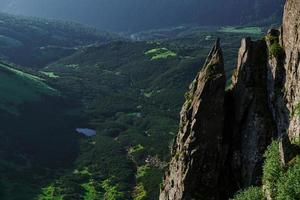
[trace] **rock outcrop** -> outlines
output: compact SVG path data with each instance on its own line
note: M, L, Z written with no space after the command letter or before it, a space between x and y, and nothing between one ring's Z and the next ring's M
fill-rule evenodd
M251 185L256 185L260 183L260 177L262 173L263 155L273 136L276 132L275 125L271 111L269 107L267 82L268 62L268 49L265 41L261 40L254 42L249 38L243 39L239 52L237 71L232 78L233 82L232 88L234 109L233 133L231 146L232 150L232 169L234 172L236 182L239 187L243 187Z
M294 158L292 141L299 142L300 132L300 0L287 0L286 2L282 27L270 30L265 38L254 42L249 38L243 39L239 51L237 69L233 75L231 89L224 92L225 79L222 53L218 41L209 56L203 68L191 85L181 112L180 129L172 150L172 159L165 177L164 184L161 191L160 200L219 200L228 199L236 191L252 185L261 185L262 167L264 159L263 155L268 145L275 139L279 139L279 147L282 164L284 165ZM267 198L271 199L270 191L264 187Z
M160 196L160 200L177 200L208 199L218 199L218 193L216 193L218 187L222 155L222 139L224 119L224 101L226 80L224 70L223 57L219 42L218 40L209 55L204 66L193 82L190 86L190 90L186 94L186 101L183 106L181 113L180 129L173 148L173 158L170 164Z
M300 57L300 0L287 0L285 7L281 38L283 38L281 42L283 46L286 55L284 68L286 75L285 85L285 89L284 93L286 101L286 105L288 109L291 114L290 122L288 126L288 133L291 139L299 138L300 130L300 119L299 115L300 103Z

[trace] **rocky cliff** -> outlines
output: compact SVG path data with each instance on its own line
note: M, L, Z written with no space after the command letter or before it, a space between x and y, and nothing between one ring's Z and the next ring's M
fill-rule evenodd
M191 85L181 112L180 129L174 144L172 152L173 157L169 165L161 191L160 200L210 200L227 199L238 190L253 185L261 185L262 167L264 160L263 155L268 145L275 139L280 139L279 148L283 166L292 158L290 148L291 141L299 141L300 125L300 68L300 0L286 0L284 18L282 28L270 30L265 38L257 41L252 41L248 38L242 40L238 56L238 62L236 70L232 77L232 87L224 93L225 81L222 52L218 40L209 55L205 64Z
M180 129L173 148L173 158L170 164L169 170L166 174L165 184L161 194L160 199L172 199L176 200L183 199L200 199L206 196L210 196L210 199L217 199L219 194L214 192L218 189L218 179L221 165L222 149L222 135L224 119L224 102L226 78L225 77L222 52L218 40L210 53L204 66L190 86L190 90L186 94L186 101L182 107L181 116Z
M288 109L290 114L290 118L288 128L288 133L290 137L294 139L299 138L300 130L300 120L299 116L300 106L300 67L299 69L300 61L300 0L289 0L286 2L281 37L281 42L285 51L286 59L285 57L284 67L285 75L284 94L286 101L286 105Z

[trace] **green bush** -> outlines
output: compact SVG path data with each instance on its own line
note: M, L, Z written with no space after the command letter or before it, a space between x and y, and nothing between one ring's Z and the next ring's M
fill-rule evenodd
M272 143L268 148L264 155L265 158L265 162L263 168L263 183L271 193L272 195L276 195L277 191L276 184L283 172L280 161L279 146L279 142L277 141L273 141Z
M300 102L298 102L295 107L293 113L293 115L300 117Z
M147 198L147 193L144 188L143 184L138 184L135 188L135 189L133 193L133 199L136 200L146 200Z
M264 199L262 189L259 187L250 187L246 189L239 192L235 195L233 200L262 200Z
M276 200L293 200L300 199L300 157L298 156L294 165L290 167L289 168L286 172L279 180L277 184L277 193Z
M280 45L280 44L275 42L275 44L274 42L271 46L270 44L269 50L269 54L274 57L277 58L279 58L284 55L284 50Z

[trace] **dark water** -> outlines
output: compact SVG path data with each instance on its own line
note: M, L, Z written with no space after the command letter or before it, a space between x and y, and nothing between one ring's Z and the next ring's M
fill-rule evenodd
M95 136L96 134L96 130L85 128L78 128L75 130L79 133L84 135L88 137Z

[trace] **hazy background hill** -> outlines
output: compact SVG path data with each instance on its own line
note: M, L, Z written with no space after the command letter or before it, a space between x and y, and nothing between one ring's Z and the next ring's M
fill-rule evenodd
M117 31L138 31L148 29L159 28L169 26L175 26L189 23L195 23L199 25L238 25L250 23L262 23L279 22L281 18L282 6L285 0L212 0L208 1L200 0L110 0L32 0L1 0L0 5L2 11L17 14L78 21L82 23L93 25L101 29L105 29Z

